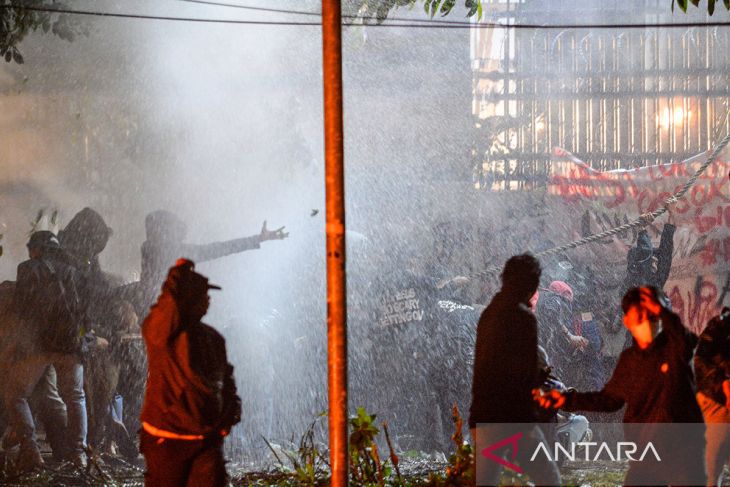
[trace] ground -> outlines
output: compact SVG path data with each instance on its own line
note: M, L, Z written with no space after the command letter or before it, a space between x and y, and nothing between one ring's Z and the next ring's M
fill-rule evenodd
M77 471L67 464L51 466L44 471L20 476L12 476L4 457L0 458L3 465L9 469L0 471L0 485L25 487L29 486L50 485L61 487L68 486L94 486L127 487L143 485L143 468L129 463L115 456L103 454L85 471ZM564 486L621 486L627 464L619 462L593 462L589 465L584 462L569 462L560 469ZM273 485L292 486L297 485L287 473L277 470L251 471L249 466L232 464L228 467L233 486L269 486ZM417 485L426 481L430 473L444 470L447 462L442 455L405 455L401 464L401 471L407 482ZM504 475L502 483L511 484L509 475Z

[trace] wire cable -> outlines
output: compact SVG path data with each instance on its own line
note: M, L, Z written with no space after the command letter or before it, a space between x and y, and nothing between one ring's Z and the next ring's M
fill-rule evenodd
M204 5L239 9L272 13L279 13L287 15L300 15L321 17L321 13L317 12L296 10L282 9L228 3L209 0L175 0L180 2ZM395 17L388 17L383 21L394 22L412 22L456 25L470 25L470 21L455 21L426 19L422 19ZM355 25L377 25L370 22L371 18L363 18L362 16L342 14L343 19L359 20L362 22L354 22Z
M625 24L551 24L547 25L533 24L504 24L492 22L488 23L480 22L481 23L462 22L446 23L446 21L428 21L428 23L383 23L343 22L343 26L363 26L377 28L424 28L447 29L495 28L514 29L634 29L663 28L720 27L730 27L730 22L687 23ZM272 21L186 17L132 14L40 7L7 4L0 5L0 9L19 9L38 12L118 18L208 23L254 25L287 26L321 26L321 22Z
M631 23L617 24L599 24L595 25L585 24L560 24L556 25L522 24L513 25L489 22L453 21L437 19L420 19L397 17L387 17L382 22L416 22L428 24L435 26L456 26L466 28L483 26L492 27L506 27L535 29L540 28L553 28L562 29L571 27L576 28L641 28L664 27L681 27L685 28L703 26L711 27L728 26L730 22L695 23L696 22L649 24L635 24ZM296 15L316 16L321 17L321 13L317 12L260 7L207 0L176 0L182 2L242 9L247 10ZM342 19L361 20L360 22L342 23L346 25L360 25L378 27L394 27L390 24L372 23L368 19L361 16L347 15L342 14ZM409 25L398 24L397 26L406 27L417 27Z
M221 19L190 17L164 16L102 12L86 10L78 10L24 6L8 4L6 5L0 5L0 9L16 9L39 12L89 16L94 16L115 18L138 19L189 22L208 23L231 24L258 25L287 26L321 26L321 22L298 22L276 21L245 20L235 19Z
M270 8L236 4L206 0L176 0L181 2L211 6L234 8L246 10L274 13L279 13L291 15L301 15L321 17L321 13L317 12L293 10Z

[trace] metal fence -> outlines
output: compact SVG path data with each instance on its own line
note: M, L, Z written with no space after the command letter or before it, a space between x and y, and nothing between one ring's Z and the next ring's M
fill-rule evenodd
M726 116L729 102L730 28L694 27L690 28L607 29L568 28L560 30L537 29L472 29L471 44L475 133L473 150L475 186L493 190L528 189L547 184L551 172L551 153L556 146L565 149L600 171L682 161L713 146L714 138L730 129ZM485 20L508 24L623 23L653 23L671 21L700 21L706 17L699 10L687 16L680 12L671 16L668 2L650 0L626 2L528 0L524 1L494 0L484 3Z

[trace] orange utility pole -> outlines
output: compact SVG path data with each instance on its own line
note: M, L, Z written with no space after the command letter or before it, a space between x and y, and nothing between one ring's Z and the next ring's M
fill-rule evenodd
M322 0L322 9L325 160L327 257L328 369L329 418L329 432L331 479L331 487L344 487L348 485L348 449L347 362L346 291L344 164L341 23L341 11L340 0Z

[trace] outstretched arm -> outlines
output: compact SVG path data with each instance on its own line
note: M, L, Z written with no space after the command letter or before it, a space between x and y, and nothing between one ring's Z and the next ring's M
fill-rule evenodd
M260 233L252 236L220 242L216 242L205 244L183 244L181 250L181 255L184 255L196 262L203 262L216 259L225 256L246 251L260 248L261 242L272 240L281 240L287 238L289 234L284 231L284 226L274 230L268 230L266 220L264 222Z
M622 393L623 387L623 377L621 361L619 361L612 377L601 391L583 392L578 392L573 390L563 393L557 390L551 390L545 395L538 389L533 390L533 396L536 402L542 407L548 409L562 409L568 411L584 411L611 412L619 410L626 403Z

